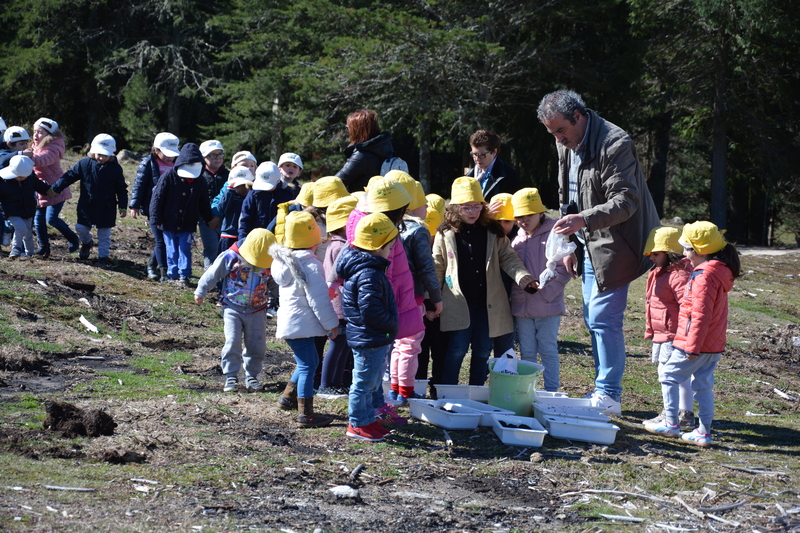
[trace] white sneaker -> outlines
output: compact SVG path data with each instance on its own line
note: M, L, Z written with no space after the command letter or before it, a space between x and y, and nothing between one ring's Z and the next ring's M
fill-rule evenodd
M621 417L621 403L615 400L609 396L599 392L595 392L592 397L600 405L604 407L603 414L612 417Z

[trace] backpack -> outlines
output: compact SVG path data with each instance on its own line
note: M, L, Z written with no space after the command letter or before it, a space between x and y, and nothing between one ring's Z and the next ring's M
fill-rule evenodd
M380 176L384 176L391 170L400 170L407 173L409 172L409 168L407 163L402 159L398 157L394 156L390 158L385 160L382 164L380 172Z

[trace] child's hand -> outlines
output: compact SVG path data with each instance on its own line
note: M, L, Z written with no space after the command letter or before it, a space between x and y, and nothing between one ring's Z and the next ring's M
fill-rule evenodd
M202 305L204 302L204 297L198 296L195 295L194 298L196 304L198 305Z
M327 334L327 335L330 340L334 340L337 337L338 333L338 326L329 331Z
M214 216L207 224L208 228L215 231L220 227L221 223L222 220L220 216Z
M123 208L124 209L119 209L119 212L120 218L125 218L127 214L126 210Z
M130 208L130 216L135 219L137 218L140 213L140 210L135 208Z
M698 355L686 353L686 356L689 361L693 361L697 359L698 357Z
M58 194L54 192L52 188L51 188L47 191L46 196L51 199L56 197L57 195Z
M532 281L526 286L524 290L528 293L533 294L537 292L539 288L539 284L538 281Z

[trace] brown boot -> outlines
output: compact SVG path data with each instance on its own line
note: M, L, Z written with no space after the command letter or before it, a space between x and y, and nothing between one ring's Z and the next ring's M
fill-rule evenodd
M299 411L297 420L300 427L321 427L329 425L333 420L333 416L314 413L313 404L313 398L298 398L298 411Z
M277 402L280 409L287 410L293 410L298 408L297 383L290 381L287 384L285 389Z

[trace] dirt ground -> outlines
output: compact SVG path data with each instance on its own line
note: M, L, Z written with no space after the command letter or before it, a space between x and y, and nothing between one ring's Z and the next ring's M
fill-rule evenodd
M0 433L5 501L0 504L0 531L211 531L234 530L300 531L585 531L642 531L646 525L587 516L580 511L594 496L615 515L656 514L647 530L799 531L800 523L796 464L775 478L786 493L755 480L746 485L730 471L713 470L716 482L736 479L736 490L722 486L702 503L708 509L738 502L742 493L775 494L768 499L753 498L724 515L729 523L698 519L672 499L667 504L622 494L639 491L656 496L690 489L697 507L703 493L685 487L685 475L701 486L704 480L689 471L710 466L697 449L641 437L640 420L652 415L653 391L632 390L615 444L607 446L548 440L543 448L503 446L490 429L449 432L418 422L400 428L382 444L357 443L345 437L347 401L316 401L319 409L337 416L332 428L302 430L274 402L293 368L292 354L281 344L271 344L261 378L267 387L263 394L223 394L218 360L222 337L218 308L208 301L202 311L191 308L190 290L146 280L143 269L151 244L145 225L129 221L115 234L112 255L118 266L103 270L67 254L60 235L53 238L54 255L49 261L12 262L0 257L0 288L15 284L23 299L6 292L0 298L0 314L20 338L32 339L35 345L13 342L0 346L0 405L25 397L72 403L82 410L108 413L116 424L111 435L77 438L20 421L27 415L3 412ZM800 362L800 325L785 324L738 333L752 348L733 348L726 356L729 368L798 390ZM176 351L191 354L190 359L167 368L177 391L163 395L128 394L118 372L151 373L134 360ZM731 422L723 448L740 458L770 447L769 438L749 437ZM564 342L562 365L589 367L583 343ZM45 465L62 460L65 469L27 475L11 456ZM796 459L798 430L786 428L775 448ZM565 372L562 389L575 397L586 391L588 382ZM76 320L84 307L107 335L89 335ZM87 494L45 489L47 478L54 485L95 488ZM674 474L661 486L648 485L652 468ZM581 316L572 310L562 324L562 331L581 329ZM760 268L775 258L755 253L744 268ZM787 268L800 278L798 252L786 252ZM789 403L765 415L796 413L798 402ZM345 485L356 492L337 496L329 489ZM644 355L631 358L630 366L648 364ZM751 432L769 423L765 417L750 424ZM57 299L63 304L56 310L47 303ZM613 491L593 496L588 489ZM202 271L195 253L195 273ZM52 346L71 346L68 352ZM662 463L673 463L674 473Z

